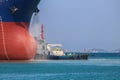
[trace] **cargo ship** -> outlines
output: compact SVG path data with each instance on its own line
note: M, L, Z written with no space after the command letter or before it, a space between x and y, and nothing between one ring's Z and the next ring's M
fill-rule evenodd
M36 13L40 12L39 11L37 7L37 6L41 0L0 0L0 60L27 60L31 59L35 56L36 52L37 46L35 39L30 35L28 29L29 31L29 26L32 14L35 12Z

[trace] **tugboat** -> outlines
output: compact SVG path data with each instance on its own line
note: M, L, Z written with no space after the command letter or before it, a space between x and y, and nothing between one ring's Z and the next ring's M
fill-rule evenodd
M87 60L88 58L88 54L82 53L68 52L63 52L65 51L61 48L62 46L62 44L48 44L48 50L49 50L51 54L49 54L49 59L62 60Z
M44 27L42 23L41 29L40 38L36 38L38 45L37 49L37 53L35 57L35 59L40 60L80 60L84 59L84 60L88 59L88 54L82 53L84 54L80 54L72 52L73 53L69 52L64 52L64 50L62 48L62 44L50 44L46 43L46 41L44 39Z
M0 0L0 60L27 60L32 59L35 55L37 46L35 45L37 45L35 39L30 35L28 31L31 18L32 15L35 11L36 15L39 11L37 7L38 3L42 0ZM34 27L33 25L32 27Z

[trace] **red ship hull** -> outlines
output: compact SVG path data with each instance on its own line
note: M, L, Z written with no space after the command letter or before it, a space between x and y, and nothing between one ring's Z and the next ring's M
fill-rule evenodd
M36 52L36 42L34 38L30 36L32 35L29 34L27 27L28 29L28 24L30 23L20 22L2 22L0 26L0 59L3 60L25 60L32 59L34 56Z

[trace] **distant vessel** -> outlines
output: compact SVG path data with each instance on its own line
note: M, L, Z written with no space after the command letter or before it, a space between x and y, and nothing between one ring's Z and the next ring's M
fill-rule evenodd
M38 3L42 0L0 0L0 60L27 60L33 58L36 52L36 42L33 37L32 38L28 31L31 17L34 12L37 14L39 11L37 7Z

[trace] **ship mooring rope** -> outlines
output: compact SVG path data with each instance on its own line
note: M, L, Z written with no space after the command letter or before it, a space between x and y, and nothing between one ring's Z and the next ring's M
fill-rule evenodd
M5 42L5 37L4 28L2 20L2 17L0 16L1 29L2 33L2 37L3 41L2 40L3 44L4 53L7 59L9 60L9 58L6 47Z

